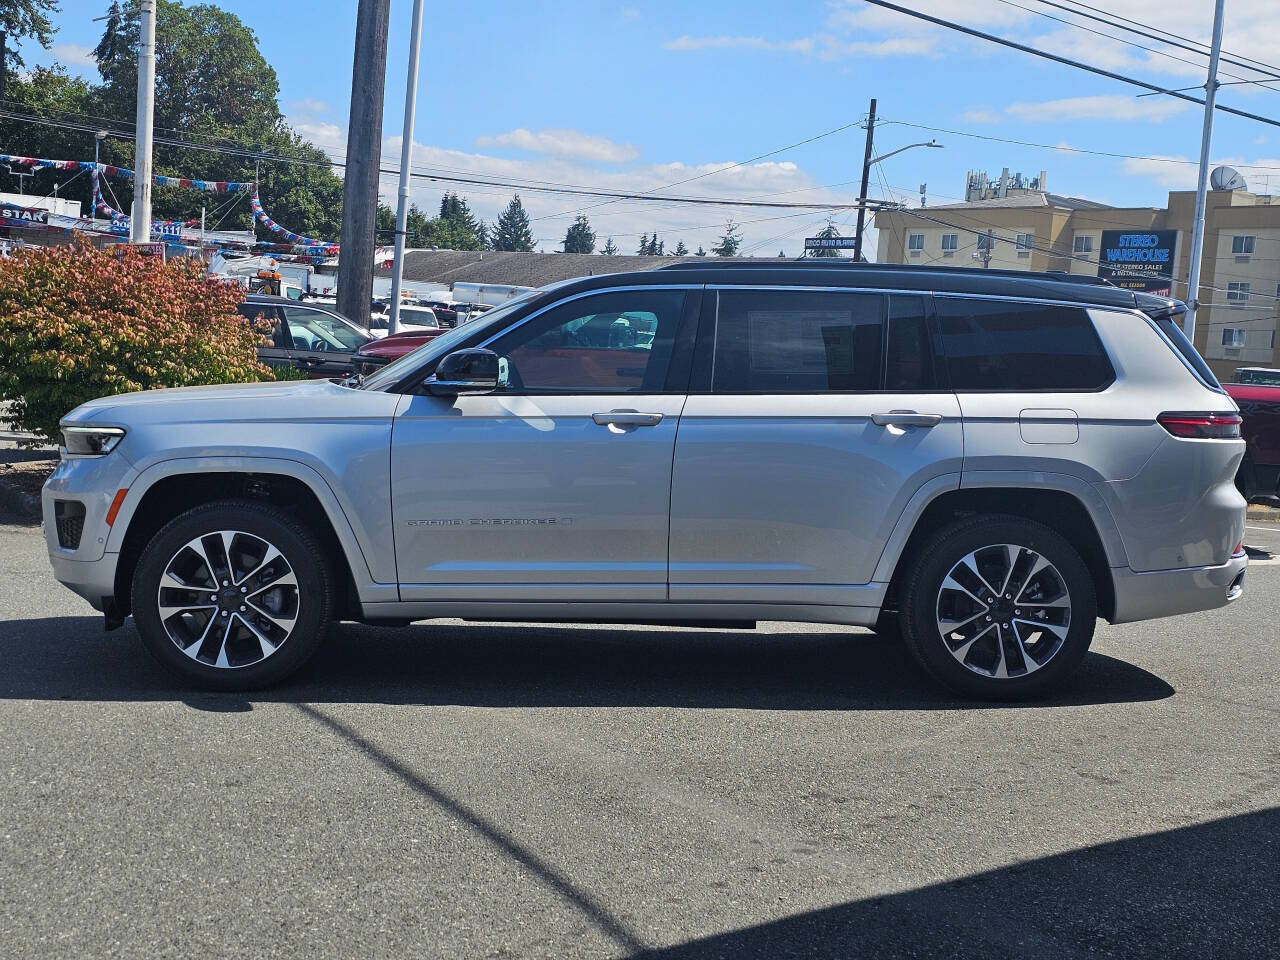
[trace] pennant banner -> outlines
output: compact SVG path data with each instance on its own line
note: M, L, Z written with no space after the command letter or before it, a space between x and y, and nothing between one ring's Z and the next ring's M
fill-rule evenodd
M132 169L87 161L57 160L0 154L0 164L6 164L41 169L49 168L66 171L90 170L97 173L131 179L136 175ZM218 193L249 192L256 186L251 182L217 181L159 175L154 175L152 179L155 185L179 187Z
M250 201L255 220L269 230L285 238L289 243L301 248L294 251L310 255L334 256L338 254L340 246L294 233L276 223L266 213L261 203L257 190L255 189Z

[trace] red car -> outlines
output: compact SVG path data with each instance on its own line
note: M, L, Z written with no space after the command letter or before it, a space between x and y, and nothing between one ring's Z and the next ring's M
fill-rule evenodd
M1246 499L1277 496L1280 491L1280 386L1245 384L1224 384L1224 388L1240 408L1243 419L1242 434L1247 446L1246 453L1237 473L1236 484Z
M374 339L360 347L352 356L352 363L355 374L368 375L446 332L446 328L427 328L408 331L388 335L380 339Z

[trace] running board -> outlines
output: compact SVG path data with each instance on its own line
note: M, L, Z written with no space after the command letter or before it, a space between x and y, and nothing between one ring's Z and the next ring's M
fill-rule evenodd
M620 625L717 629L751 630L757 628L757 622L752 620L720 620L636 619L612 618L608 619L590 618L577 619L569 618L526 618L463 618L464 622L473 623L519 623Z

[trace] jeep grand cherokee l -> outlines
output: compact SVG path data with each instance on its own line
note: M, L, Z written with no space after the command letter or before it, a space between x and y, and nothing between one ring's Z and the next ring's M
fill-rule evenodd
M131 613L144 644L163 664L195 685L241 689L280 681L312 656L333 619L404 622L435 617L679 623L774 620L831 622L896 632L930 675L967 696L1013 699L1039 695L1059 685L1087 652L1098 616L1117 623L1211 609L1239 597L1245 575L1244 502L1232 482L1244 450L1237 409L1178 330L1181 303L1058 275L814 263L751 265L698 263L559 283L448 332L366 378L163 390L99 398L64 418L62 463L42 492L49 553L57 577L118 624Z

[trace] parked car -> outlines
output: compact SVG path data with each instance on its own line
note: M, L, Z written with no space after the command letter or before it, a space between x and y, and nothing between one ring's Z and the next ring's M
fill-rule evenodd
M352 360L354 372L359 375L369 375L389 363L402 357L434 339L445 332L441 327L409 330L370 341L354 353Z
M238 309L248 319L263 318L272 322L271 343L259 348L259 360L271 367L291 366L304 370L313 378L345 377L353 372L352 358L356 351L373 339L368 333L334 310L285 298L251 293Z
M417 305L431 308L442 326L449 327L456 326L458 319L458 305L455 301L436 298L427 298L417 300Z
M1280 385L1273 386L1254 384L1226 384L1225 389L1238 406L1243 419L1242 434L1246 444L1246 452L1236 475L1236 485L1246 500L1280 495Z
M416 331L436 330L441 332L443 328L434 310L428 307L402 304L400 308L399 325L401 330ZM372 335L379 338L387 336L390 331L391 316L389 306L380 312L371 314L369 330Z
M1251 367L1236 368L1235 375L1238 384L1280 385L1280 370L1269 368Z
M132 613L142 640L160 662L192 684L228 689L260 686L285 678L312 656L333 619L396 624L433 617L752 625L759 620L831 622L897 632L925 671L965 696L1018 700L1056 690L1087 653L1098 616L1119 623L1218 608L1242 595L1244 501L1232 483L1245 449L1236 406L1179 330L1182 303L1080 278L998 271L847 265L819 261L748 266L699 263L571 281L508 303L440 336L362 380L232 385L114 395L79 406L64 419L62 461L42 492L48 551L57 578L105 613L110 628ZM614 336L620 320L652 327L652 338Z

